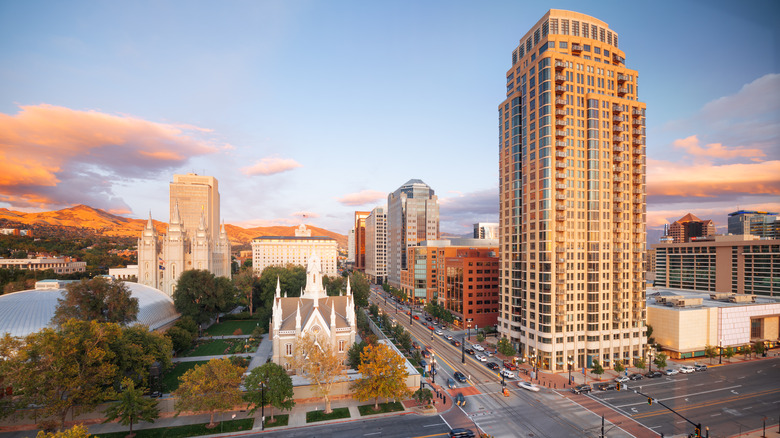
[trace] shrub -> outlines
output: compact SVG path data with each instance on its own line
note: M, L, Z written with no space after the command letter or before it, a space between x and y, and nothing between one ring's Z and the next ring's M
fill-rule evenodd
M241 328L237 328L233 333L234 336L238 336L243 335L243 330L242 332Z

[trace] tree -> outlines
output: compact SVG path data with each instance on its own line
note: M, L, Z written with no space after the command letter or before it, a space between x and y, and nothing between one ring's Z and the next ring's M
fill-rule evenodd
M613 369L617 372L622 372L626 369L625 368L622 361L621 360L617 360L614 365Z
M222 282L209 271L201 270L186 270L180 276L173 294L173 298L176 310L183 315L192 317L198 324L208 322L220 312L226 310L233 295L231 281L221 276Z
M187 350L192 346L193 340L191 334L185 330L180 327L175 326L170 328L166 331L165 336L168 337L172 344L172 349L177 352L183 352Z
M36 438L88 438L92 436L88 432L87 427L82 424L75 424L72 428L60 431L54 432L47 432L43 431L39 431Z
M369 282L363 274L359 272L353 272L350 278L351 291L354 298L355 305L358 307L364 307L368 305L368 300L370 289Z
M369 307L369 313L370 313L374 316L378 316L379 312L379 309L377 304L371 304Z
M59 326L72 318L84 321L111 322L126 324L136 320L139 309L138 299L132 297L129 289L121 282L99 277L88 280L67 284L63 298L58 299L58 304L52 321Z
M646 367L646 363L644 359L645 358L639 358L634 361L634 366L637 368L644 370Z
M660 369L662 369L666 368L667 364L666 362L667 356L665 353L660 353L655 357L654 362L660 371Z
M364 348L368 345L365 341L361 341L361 342L353 344L350 348L347 353L347 366L351 369L357 370L361 362L361 354Z
M601 364L600 364L598 360L594 360L593 363L591 371L594 374L599 376L603 374L605 371Z
M148 384L150 371L150 367L155 363L159 364L161 373L171 368L172 343L170 338L156 332L150 332L146 325L136 325L122 328L120 337L111 346L116 356L115 361L118 373L116 387L120 386L120 378L127 377L132 379L135 385L144 386Z
M710 363L712 363L712 359L718 355L718 351L717 351L716 347L715 347L708 344L706 345L705 346L705 354L709 359L710 357Z
M273 301L276 293L277 279L279 282L282 296L295 297L300 296L301 290L305 287L306 279L306 272L304 266L294 265L289 265L285 267L273 266L268 266L262 271L254 289L254 300L257 316L259 317L261 326L268 327L272 316Z
M325 399L325 413L332 413L330 395L334 383L341 380L344 369L343 360L334 350L330 342L326 340L319 340L313 335L309 333L298 338L295 346L293 360L294 367L298 370L316 386L317 392Z
M512 356L516 354L516 350L515 349L507 338L500 338L497 344L497 348L500 353L506 356Z
M745 360L747 360L749 358L752 351L752 347L750 344L746 344L742 347L742 351L745 355Z
M287 374L283 367L273 362L269 362L259 367L254 368L246 378L245 383L246 392L244 398L252 408L249 411L249 415L253 415L261 406L268 404L280 410L291 410L295 405L292 379ZM274 422L273 409L271 412L271 422Z
M405 330L402 330L400 334L397 338L398 341L401 346L404 350L411 350L411 346L412 340L411 334Z
M765 350L765 346L763 342L759 341L755 341L753 345L753 351L755 352L756 356L763 355Z
M477 334L476 338L479 343L483 342L485 339L485 337L483 333L481 332Z
M324 288L328 296L339 296L346 291L346 281L345 277L341 276L323 276L322 279Z
M100 403L112 399L115 393L112 386L117 376L116 356L110 347L121 336L119 324L111 323L99 323L95 321L79 321L72 318L57 329L46 328L19 341L7 336L0 340L0 356L7 358L0 363L0 374L4 374L4 383L14 388L14 402L17 408L25 408L30 405L40 405L40 410L21 410L22 415L41 417L57 416L63 429L67 415L72 409L75 415L93 411Z
M651 345L655 344L655 341L652 335L654 331L652 326L648 324L646 326L647 331L646 329L647 342L650 346Z
M251 266L247 267L242 267L238 274L233 277L233 282L234 286L241 298L242 304L246 305L249 309L250 316L253 315L254 305L253 307L254 288L257 279Z
M413 394L413 398L421 405L425 404L429 404L433 399L433 394L429 389L425 388L421 388L416 390Z
M723 356L727 358L730 362L730 360L736 353L734 349L735 348L729 347L723 351Z
M378 401L380 397L387 399L403 399L409 395L409 391L406 385L408 374L403 357L397 354L389 347L381 343L367 346L361 354L361 363L357 370L362 374L362 378L353 383L354 397L361 401L368 400L373 398L375 403L374 410L378 410Z
M133 424L142 421L153 423L155 419L159 418L158 401L142 397L146 388L136 388L132 379L124 378L122 382L123 389L119 394L117 402L108 408L105 413L107 418L104 423L110 422L119 419L120 425L129 426L129 433L128 438L134 436L133 431Z
M245 369L234 365L228 359L212 359L205 364L193 368L180 377L180 384L177 390L173 393L176 398L176 416L185 411L204 411L210 413L210 421L208 427L214 427L214 413L230 409L242 402L242 394L240 388L242 375Z

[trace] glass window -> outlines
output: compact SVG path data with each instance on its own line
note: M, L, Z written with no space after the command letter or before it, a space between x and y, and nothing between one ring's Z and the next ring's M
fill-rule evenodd
M590 45L587 45L587 44L583 46L583 50L590 53L591 49Z
M560 41L559 44L559 48L568 48L567 42L563 41Z
M601 50L599 47L595 47L594 46L593 51L595 54L600 54Z

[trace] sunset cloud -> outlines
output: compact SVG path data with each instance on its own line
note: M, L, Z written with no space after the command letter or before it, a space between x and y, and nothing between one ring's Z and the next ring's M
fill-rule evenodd
M498 222L499 199L498 188L494 187L489 189L465 193L460 193L456 196L443 198L439 198L440 212L441 231L459 234L468 233L472 228L473 224L479 222Z
M337 199L337 201L346 206L360 206L368 204L375 204L385 200L389 193L372 190L361 190L363 191L348 194L342 197Z
M264 158L254 164L254 165L242 168L241 172L248 176L263 175L272 175L288 171L302 166L301 164L292 159L287 159L275 157L267 157L269 158Z
M714 158L721 159L748 158L754 161L759 161L767 155L760 149L751 149L740 147L729 147L719 143L712 143L702 146L696 134L686 138L675 140L672 144L675 148L682 149L689 155L695 158L709 161Z
M713 166L697 165L688 165L657 160L648 160L647 193L649 197L654 196L711 197L717 197L724 194L737 194L754 195L759 194L776 195L780 194L780 161L766 161L761 163L731 164Z
M183 165L192 157L217 152L216 148L200 137L205 130L187 125L175 125L152 122L126 115L114 115L91 110L84 111L46 104L22 106L16 115L0 114L0 201L17 208L56 208L79 204L85 204L111 211L130 211L129 207L112 193L113 182L149 177Z

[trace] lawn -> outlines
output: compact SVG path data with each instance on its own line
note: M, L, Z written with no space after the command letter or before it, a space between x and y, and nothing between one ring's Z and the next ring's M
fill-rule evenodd
M306 413L306 422L309 423L331 420L335 419L350 418L349 409L346 407L333 409L333 410L330 414L326 414L320 410L310 411Z
M232 343L229 343L223 340L212 340L214 341L207 342L198 346L186 354L186 357L208 356L225 354L225 350L232 346Z
M232 335L239 327L244 335L250 335L254 329L258 326L259 320L255 319L253 320L231 320L223 321L218 324L214 324L205 331L205 335L217 336Z
M179 438L195 436L210 435L229 432L243 431L252 429L254 422L253 418L231 420L222 422L222 424L210 429L206 428L207 423L187 425L172 427L133 430L137 438ZM104 438L123 438L128 435L128 431L94 435L94 436ZM219 415L215 415L215 419L219 419Z
M193 362L182 362L176 363L174 368L166 373L163 377L162 381L163 385L163 392L169 393L177 389L179 384L179 377L189 370L199 365L207 363L207 361L195 361Z
M271 421L269 416L265 424L265 428L279 427L283 426L287 426L289 421L289 414L283 414L279 415L275 415L273 424Z
M362 416L385 413L394 412L404 411L403 405L399 402L388 402L386 403L379 403L379 410L374 410L374 404L362 405L358 406L358 409L361 415Z

